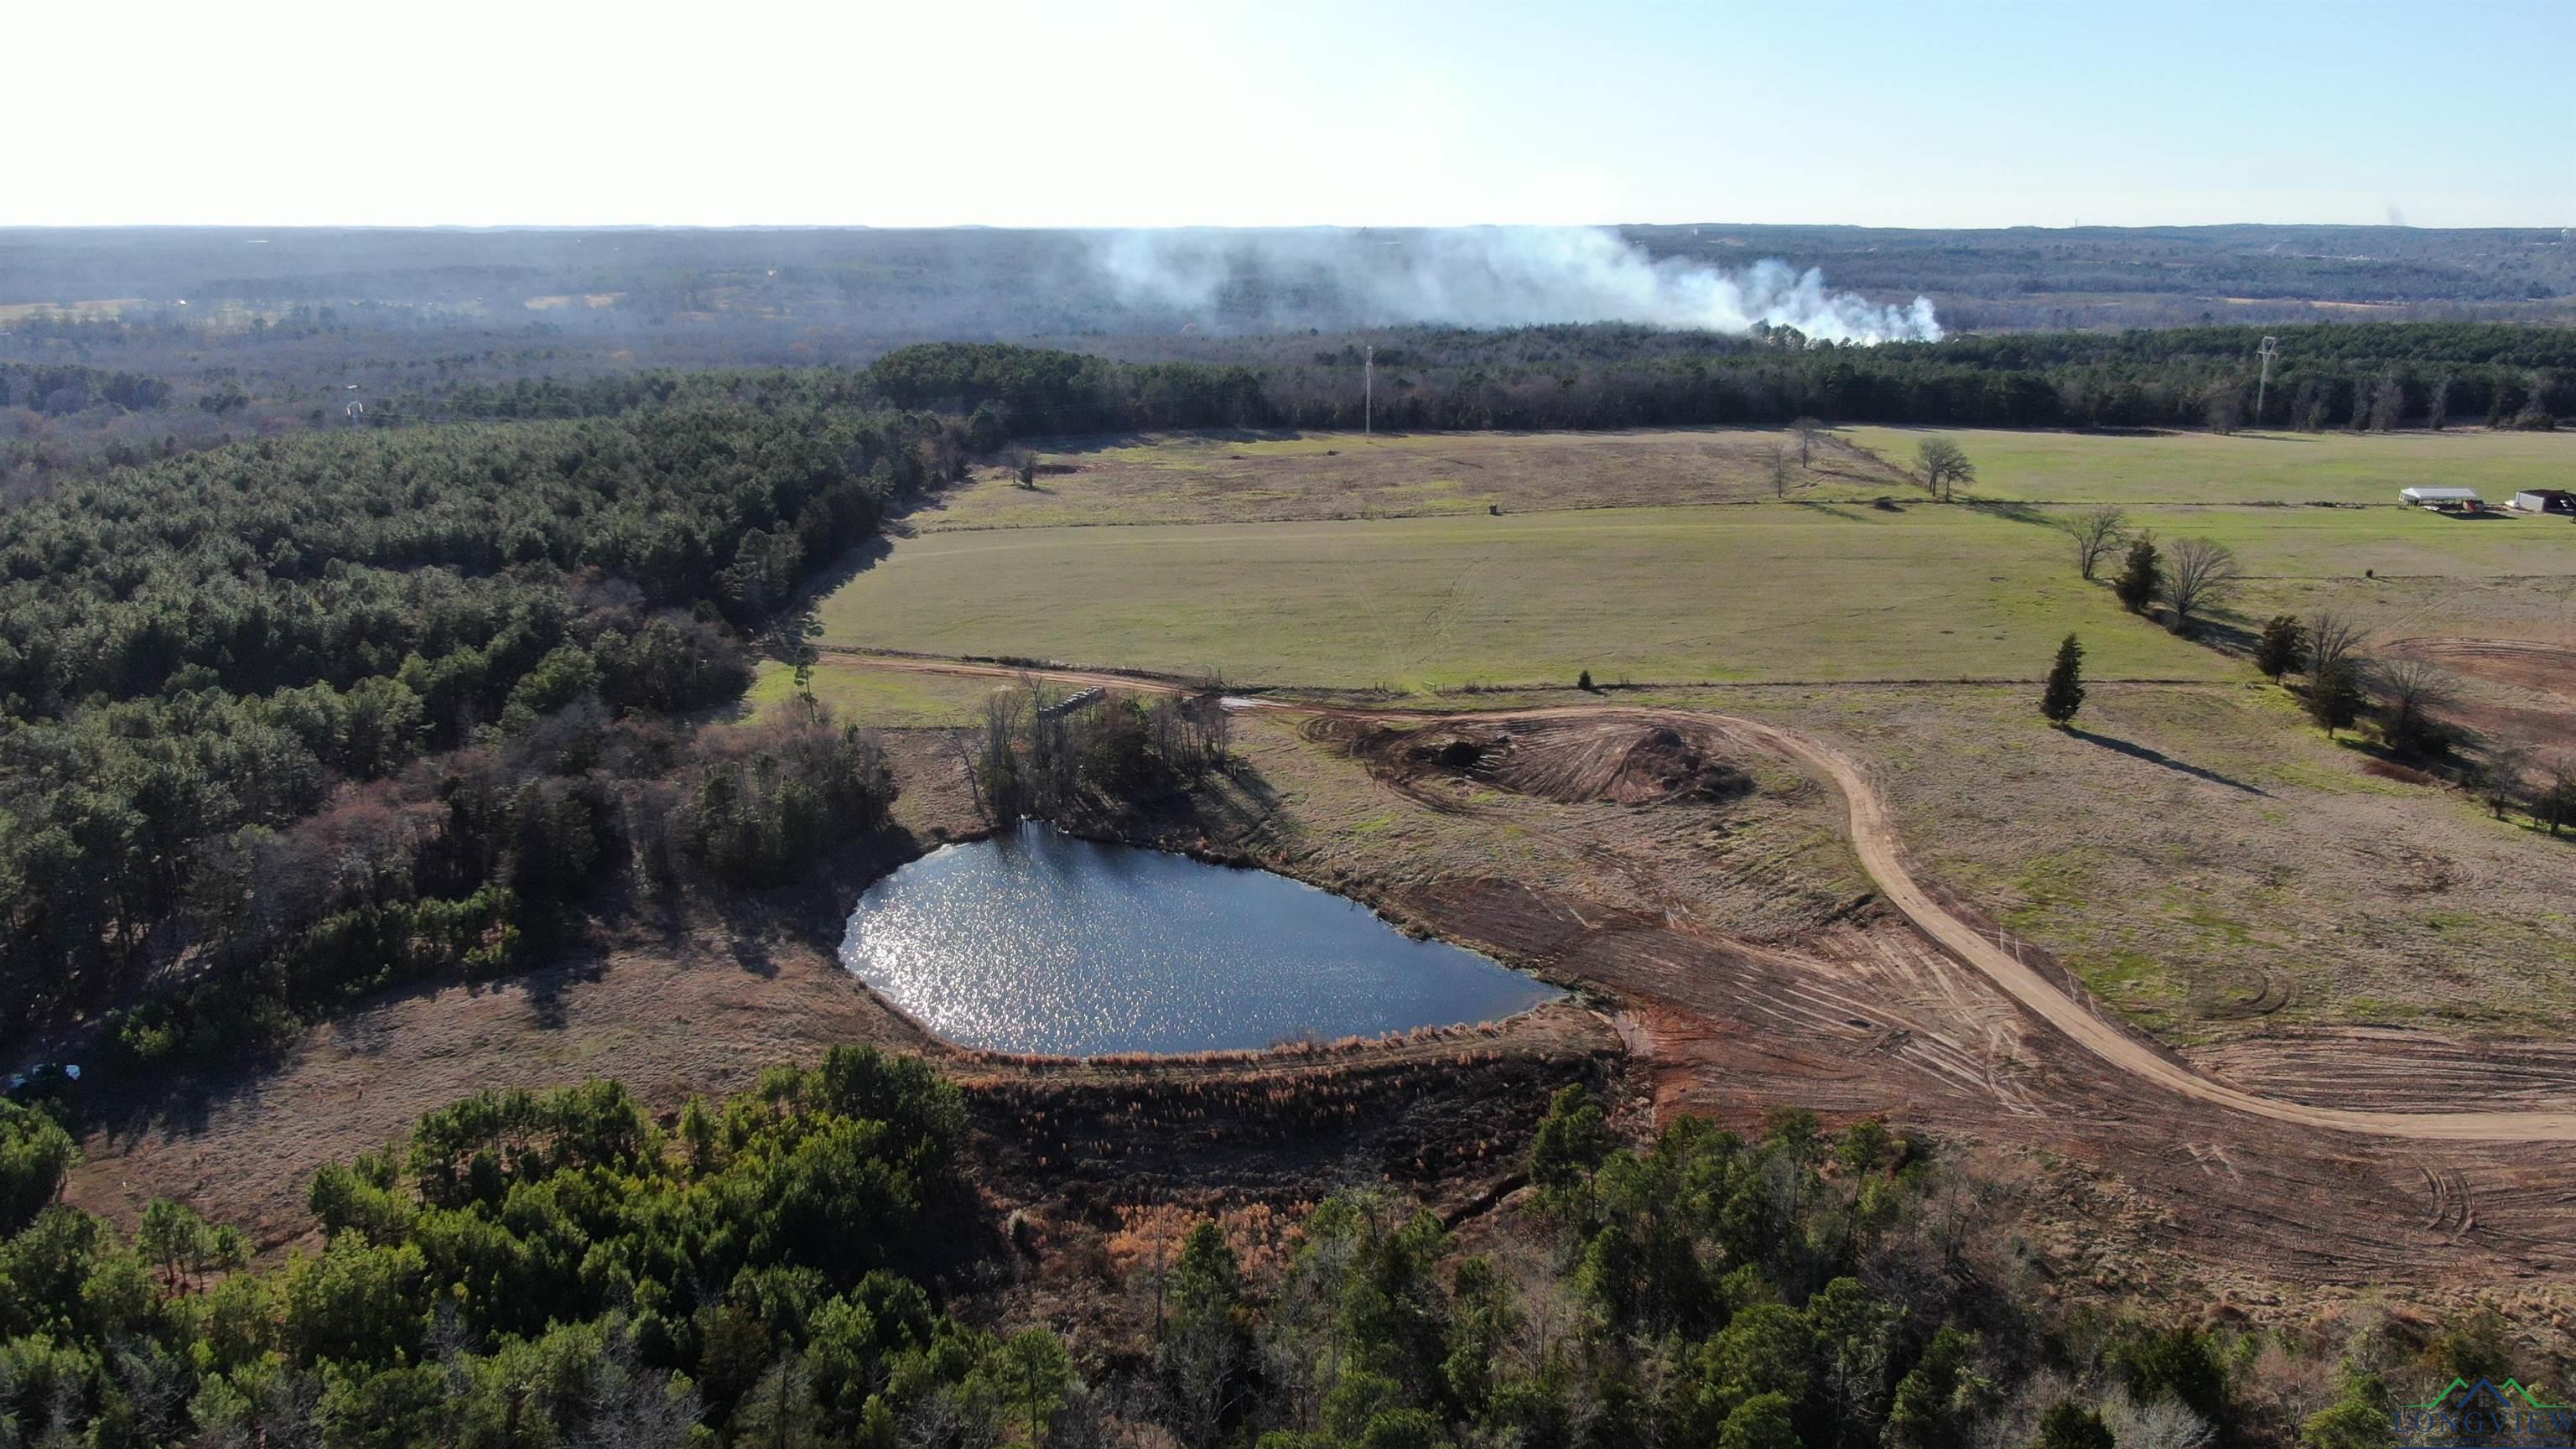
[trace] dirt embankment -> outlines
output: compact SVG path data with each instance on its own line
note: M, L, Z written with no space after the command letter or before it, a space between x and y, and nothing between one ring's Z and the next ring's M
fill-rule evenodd
M1531 1135L1556 1090L1572 1082L1600 1089L1615 1078L1621 1052L1611 1025L1581 1005L1562 1001L1504 1024L1419 1033L1387 1043L1226 1059L1109 1065L1021 1061L986 1071L961 1060L951 1068L972 1102L980 1169L1001 1197L1016 1204L1053 1202L1078 1213L1105 1204L1204 1199L1302 1201L1343 1186L1396 1182L1434 1206L1454 1207L1471 1201L1520 1168Z
M1304 728L1308 738L1338 746L1364 763L1380 783L1436 810L1469 809L1481 789L1501 790L1567 804L1597 801L1644 806L1672 800L1723 802L1751 791L1752 777L1723 758L1719 732L1685 719L1656 722L1623 717L1600 719L1535 718L1516 723L1471 719L1452 724L1400 726L1349 715L1317 715Z

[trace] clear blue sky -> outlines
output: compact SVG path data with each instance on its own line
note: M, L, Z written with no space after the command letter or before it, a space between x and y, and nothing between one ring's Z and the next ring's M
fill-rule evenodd
M1010 5L523 0L450 3L146 0L122 5L27 4L7 20L13 146L0 223L1170 225L1729 221L1944 226L2284 222L2576 226L2575 4L1381 4Z

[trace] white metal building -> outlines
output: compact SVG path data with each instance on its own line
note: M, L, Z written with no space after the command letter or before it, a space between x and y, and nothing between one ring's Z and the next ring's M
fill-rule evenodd
M2400 495L2402 501L2408 505L2448 510L2478 508L2482 502L2476 491L2465 487L2435 486L2415 486L2402 489Z

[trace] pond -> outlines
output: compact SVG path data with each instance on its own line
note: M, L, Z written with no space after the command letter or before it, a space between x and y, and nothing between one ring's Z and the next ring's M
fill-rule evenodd
M961 1046L1071 1056L1264 1048L1298 1038L1332 1039L1500 1019L1562 993L1453 944L1409 938L1356 902L1275 874L1210 865L1179 855L1085 841L1032 822L996 839L946 847L904 866L867 889L852 915L841 953L845 966L932 1031Z

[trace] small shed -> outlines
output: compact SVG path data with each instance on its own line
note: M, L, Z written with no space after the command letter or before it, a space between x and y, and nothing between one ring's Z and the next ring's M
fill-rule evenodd
M2404 504L2446 511L2477 511L2483 504L2475 490L2464 487L2438 486L2413 486L2401 490L2400 497Z
M2576 515L2576 493L2555 489L2534 489L2517 492L2512 506L2519 511Z

